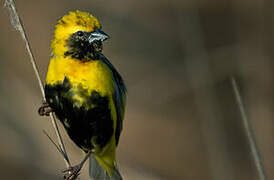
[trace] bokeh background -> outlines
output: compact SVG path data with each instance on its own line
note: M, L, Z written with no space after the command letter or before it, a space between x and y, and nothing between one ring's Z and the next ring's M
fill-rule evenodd
M273 102L273 31L273 15L274 2L270 0L121 0L26 0L16 0L17 8L22 19L43 79L45 78L50 55L50 42L56 21L69 11L78 9L92 13L102 22L103 30L112 37L104 43L104 53L123 75L128 87L128 99L125 123L118 150L118 159L120 168L125 180L260 180L252 157L241 117L234 96L230 78L235 77L240 90L248 118L251 124L264 167L269 180L274 179ZM18 33L11 26L7 9L3 7L4 1L2 0L0 11L0 167L0 179L62 179L61 170L66 167L61 156L42 131L46 131L55 139L55 135L48 117L38 117L37 110L42 101L41 94L22 40ZM69 139L61 127L66 147L74 165L84 156L81 152ZM88 179L87 165L80 175L80 179Z

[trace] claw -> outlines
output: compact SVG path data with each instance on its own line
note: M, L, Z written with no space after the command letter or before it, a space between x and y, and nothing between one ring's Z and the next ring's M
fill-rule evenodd
M70 167L62 171L64 174L65 172L64 179L67 180L76 180L80 173L80 171L86 161L91 155L93 152L93 150L90 150L85 156L83 160L79 163L81 164L75 165L77 166Z
M81 168L82 168L81 165L75 165L77 166L70 167L62 171L64 174L65 172L64 179L69 180L74 180L79 176Z
M49 105L48 103L44 102L40 108L38 110L39 115L42 116L49 116L52 111L53 113L53 111Z

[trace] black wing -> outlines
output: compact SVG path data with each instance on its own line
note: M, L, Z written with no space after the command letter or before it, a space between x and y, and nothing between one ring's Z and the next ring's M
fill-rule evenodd
M119 140L120 136L123 126L123 122L125 109L126 97L126 91L127 93L126 87L123 80L121 76L110 62L105 56L101 54L99 59L106 63L108 67L112 70L113 75L113 79L115 83L115 92L113 95L113 99L115 104L117 117L117 122L115 136L116 141L116 145L118 145Z

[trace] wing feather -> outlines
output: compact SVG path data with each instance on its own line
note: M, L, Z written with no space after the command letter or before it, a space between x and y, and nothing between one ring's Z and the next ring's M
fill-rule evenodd
M123 128L123 122L125 110L126 98L126 94L127 90L123 80L121 76L110 62L105 56L101 54L100 56L100 60L101 60L107 64L107 65L111 70L113 74L113 80L115 83L114 88L115 86L115 91L113 95L113 100L115 104L116 111L117 117L116 131L115 132L116 145L118 145L119 140L121 132Z

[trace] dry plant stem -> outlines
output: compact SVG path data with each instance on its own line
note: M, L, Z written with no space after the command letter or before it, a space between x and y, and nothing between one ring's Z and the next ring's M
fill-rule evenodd
M36 62L31 49L30 46L28 39L24 30L24 28L19 16L17 12L15 4L13 0L6 0L5 2L5 6L9 8L11 18L11 22L15 29L20 33L22 38L25 43L26 48L30 58L30 61L34 70L36 76L39 84L42 95L44 101L46 101L44 91L44 87L40 77L39 72L37 67ZM69 159L67 155L66 150L59 131L58 128L55 117L54 116L51 112L50 114L50 117L58 139L59 145L64 155L64 160L66 164L67 168L71 166Z
M257 169L259 177L260 180L267 180L267 179L262 162L258 147L256 146L256 142L254 137L250 123L248 120L244 107L242 100L242 98L239 91L238 86L234 77L232 77L231 80L232 86L235 96L236 101L240 111L241 117L243 121L244 127L247 137L251 151L252 155L254 159L255 165Z

